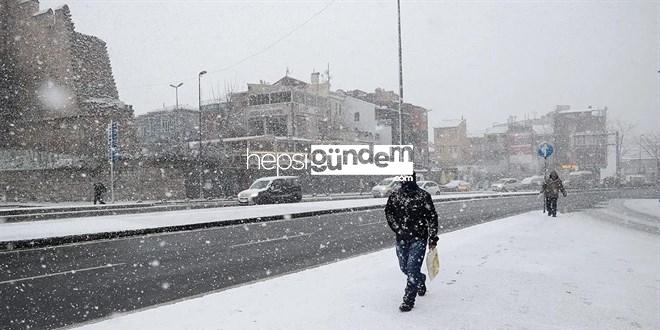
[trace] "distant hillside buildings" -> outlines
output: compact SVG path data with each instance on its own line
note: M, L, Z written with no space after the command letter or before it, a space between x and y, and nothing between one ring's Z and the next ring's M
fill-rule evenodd
M521 120L509 119L506 123L494 125L477 135L468 135L465 120L449 121L442 125L434 128L434 141L432 157L432 168L441 172L446 180L463 176L476 176L475 172L494 177L510 176L519 177L536 175L542 172L544 160L536 155L538 146L545 141L554 145L554 153L548 160L549 167L566 171L587 170L599 176L602 169L608 166L607 159L608 149L607 108L572 109L567 106L558 106L555 110L539 118Z

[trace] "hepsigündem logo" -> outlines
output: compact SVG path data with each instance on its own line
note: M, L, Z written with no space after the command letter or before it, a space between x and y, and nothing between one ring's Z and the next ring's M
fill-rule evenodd
M255 165L258 169L271 170L310 170L312 175L409 175L413 173L414 155L412 145L311 145L310 153L262 152L251 152L247 148L246 164L247 168Z

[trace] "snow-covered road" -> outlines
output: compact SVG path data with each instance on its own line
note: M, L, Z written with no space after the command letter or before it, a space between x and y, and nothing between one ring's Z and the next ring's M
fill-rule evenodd
M404 314L396 310L402 295L405 279L398 269L393 248L309 270L127 315L119 315L99 323L87 325L86 329L325 329L458 329L532 328L537 329L595 329L660 328L660 236L589 217L588 212L562 214L556 219L546 217L540 212L532 212L440 235L441 271L438 278L429 284L429 295L419 298L414 311Z
M0 223L0 242L7 242L42 238L89 234L174 226L228 220L271 216L349 208L355 208L385 205L387 198L371 198L369 199L359 199L268 205L238 206L204 209L122 215L59 219L40 221L9 223ZM530 193L475 193L471 194L462 194L433 196L434 200L444 200L456 198L470 198L475 197L528 195Z

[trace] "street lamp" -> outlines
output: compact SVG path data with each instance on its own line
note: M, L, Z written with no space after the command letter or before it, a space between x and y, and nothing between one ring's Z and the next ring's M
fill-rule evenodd
M201 200L203 200L203 176L202 153L202 119L201 96L201 76L206 74L208 71L202 71L198 73L198 100L199 120L199 124L198 128L199 132L199 154L198 152L200 170L199 175L199 195Z
M176 85L170 84L169 86L173 88L175 88L176 100L176 109L180 108L179 107L178 92L178 88L182 86L183 84L183 82L180 83Z
M400 4L400 0L397 0L398 27L398 44L399 66L399 102L398 106L399 114L399 144L403 145L404 140L403 135L403 118L402 114L403 94L403 79L402 58L401 25Z

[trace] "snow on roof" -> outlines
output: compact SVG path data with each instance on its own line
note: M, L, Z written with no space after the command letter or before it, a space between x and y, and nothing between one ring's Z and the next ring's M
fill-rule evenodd
M296 178L300 178L297 176L272 176L268 177L263 177L256 180L268 180L281 179Z
M32 17L34 17L46 14L53 14L53 10L49 8L48 9L44 9L37 12L32 15Z
M447 128L459 126L464 120L462 119L444 119L446 120L441 120L441 122L435 127L440 128Z
M267 135L257 135L255 136L238 137L232 138L225 138L221 140L224 142L235 142L239 141L258 140L271 140L273 139L277 140L290 141L309 142L313 142L317 140L310 139L306 138L294 137L279 136Z
M533 125L532 128L535 133L541 135L548 135L553 133L553 129L551 125Z
M486 129L484 133L485 135L494 134L503 134L507 132L508 130L508 126L505 124L501 124L503 125L497 125Z
M606 111L608 109L606 108L589 108L585 109L573 109L559 110L558 113L563 114L571 113L590 112L593 114L591 115L600 115L600 112ZM593 113L596 112L595 114Z
M93 98L88 98L83 101L85 103L89 103L98 104L104 106L110 106L125 107L125 103L117 99L113 98L99 98L91 97Z
M474 130L472 131L468 131L467 133L467 137L470 138L476 138L483 137L484 133L485 135L486 130Z

